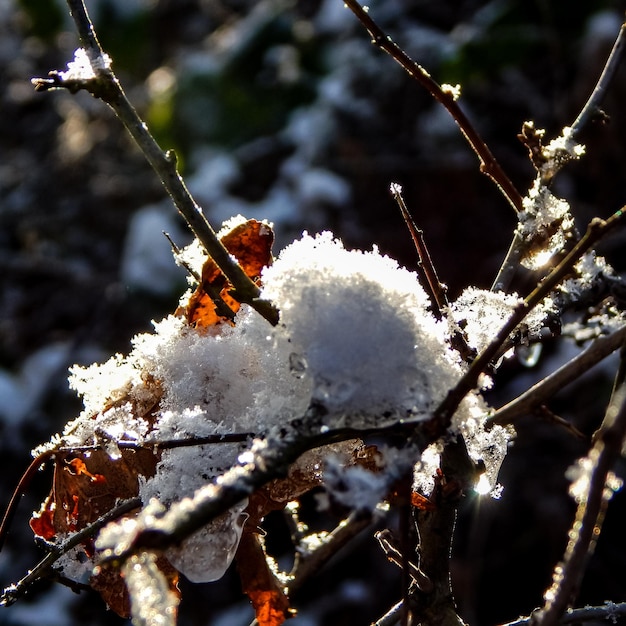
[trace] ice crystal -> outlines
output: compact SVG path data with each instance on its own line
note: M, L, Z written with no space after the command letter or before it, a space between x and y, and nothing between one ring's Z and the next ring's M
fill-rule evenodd
M134 626L175 626L179 599L175 593L170 589L166 578L157 565L157 556L150 551L131 556L124 564L122 570L129 593Z
M545 179L550 179L569 161L578 159L585 154L585 147L575 141L573 137L575 131L570 127L564 127L560 136L553 140L546 146L542 147L541 155L545 161L541 167L540 172L541 176Z
M555 197L542 182L541 176L538 176L523 201L523 210L519 215L519 223L517 231L523 240L531 243L531 248L521 262L526 267L533 270L539 269L548 263L553 256L563 250L566 242L573 230L574 224L568 204L565 200Z
M523 304L523 300L515 293L509 294L502 292L495 292L471 287L467 287L452 305L450 311L453 321L461 327L467 338L468 345L479 352L486 348L493 340L499 330L513 313L516 308ZM556 310L552 299L546 298L539 306L534 308L524 319L523 328L524 335L530 337L538 335L541 331L549 314ZM512 350L505 355L512 356Z
M67 70L59 73L59 77L64 81L86 81L95 79L99 70L111 68L111 59L107 54L97 55L81 47L75 50L74 56L74 60L68 63Z

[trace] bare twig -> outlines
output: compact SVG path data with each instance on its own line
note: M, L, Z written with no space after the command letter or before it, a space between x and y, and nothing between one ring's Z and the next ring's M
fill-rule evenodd
M307 554L297 553L295 563L289 578L288 591L290 596L296 591L313 575L318 572L327 561L335 555L338 551L372 523L372 516L363 511L357 511L341 522L337 526L320 544L318 548Z
M84 89L110 106L131 135L160 179L175 205L195 235L233 286L233 294L236 299L251 306L273 325L278 324L279 312L270 302L260 299L260 289L245 273L235 259L229 254L186 187L177 169L175 154L171 151L164 152L149 131L147 126L127 98L98 40L92 23L82 0L67 0L83 47L92 63L94 78L76 80L65 76L64 72L51 72L48 79L33 79L34 86L39 91L56 88L66 88L73 92ZM229 307L215 294L210 294L219 311Z
M317 407L312 406L294 428L285 429L284 436L275 439L267 438L256 451L254 445L249 454L250 460L234 467L220 476L219 482L207 485L196 492L191 502L176 503L160 518L151 517L150 523L139 529L128 543L129 547L118 553L103 555L102 561L120 564L133 554L144 549L164 549L180 542L215 518L243 500L271 480L285 476L291 464L308 450L325 445L369 434L381 434L393 432L395 427L401 430L408 428L405 424L390 427L367 430L344 428L327 431L321 426Z
M485 423L488 428L496 424L504 425L513 423L517 418L532 413L534 409L556 394L560 390L586 372L595 365L619 348L626 339L626 326L609 335L598 338L582 352L532 387L488 417Z
M446 91L431 77L427 71L407 55L380 27L356 0L345 0L346 7L350 8L372 37L372 43L391 56L406 72L429 92L451 115L465 138L480 160L480 171L486 175L497 185L516 212L522 211L522 197L491 152L455 99L454 95Z
M438 319L442 319L442 312L450 305L447 297L446 286L440 281L424 239L422 230L418 228L408 210L402 194L402 187L397 183L390 184L390 191L400 210L403 218L408 228L417 252L421 268L422 268L429 290L435 304L435 313Z
M594 116L601 112L600 107L619 64L626 51L626 21L621 27L614 45L596 85L590 97L571 126L569 137L571 141L576 141L579 137L581 132ZM507 290L519 265L519 261L524 255L528 247L528 242L524 241L520 234L516 232L506 256L492 285L492 291L503 291ZM542 179L545 185L553 178L556 173L569 159L563 159L543 174ZM532 161L543 158L542 157L540 144Z
M89 525L74 534L61 544L52 546L49 553L24 577L15 584L11 585L5 589L0 597L0 606L10 606L26 593L32 584L48 574L54 563L76 546L82 543L87 539L92 537L108 523L140 507L142 503L140 498L133 498L122 503Z
M601 112L600 106L610 85L615 74L616 70L624 55L626 50L626 22L624 22L621 27L618 35L598 81L592 93L581 111L572 125L572 138L576 139L585 126L596 116Z
M621 453L624 440L626 436L626 371L625 354L623 353L615 389L601 426L595 435L595 443L587 458L593 463L585 495L581 495L574 523L569 534L569 540L562 563L556 566L552 587L546 592L544 608L533 615L530 623L534 626L553 626L557 624L574 598L585 570L586 561L599 533L602 518L607 502L606 488L608 475Z
M616 623L616 620L626 616L626 602L622 603L615 603L608 601L602 606L588 607L572 609L568 610L557 622L562 625L573 624L583 624L587 623L594 624L601 621L605 623ZM504 626L529 626L533 619L533 615L501 625Z
M397 540L392 535L388 529L376 532L375 536L389 561L403 569L403 555L397 544ZM412 580L422 592L429 593L433 591L433 583L419 567L411 559L408 563L408 569Z
M439 278L425 241L422 230L418 228L409 211L404 200L401 186L397 183L391 183L390 191L400 210L411 236L417 252L420 266L434 304L434 313L438 319L443 319L443 312L447 310L449 306L447 295L447 287ZM476 355L475 351L468 345L467 341L460 328L456 328L451 335L451 344L466 362L471 362Z
M0 526L0 552L3 547L18 505L28 486L36 473L48 460L53 459L58 450L48 450L34 459L22 475L14 491L7 507Z

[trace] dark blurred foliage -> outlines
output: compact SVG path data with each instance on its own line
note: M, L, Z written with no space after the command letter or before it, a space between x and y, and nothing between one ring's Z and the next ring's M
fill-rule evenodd
M206 148L232 151L241 175L229 183L228 194L256 203L268 196L284 164L301 146L282 133L296 107L314 106L335 67L347 68L335 83L346 91L330 98L324 114L330 133L308 162L347 181L351 201L293 207L287 224L276 224L284 239L303 230L333 229L348 245L369 248L374 244L409 267L417 266L413 246L387 190L391 181L402 183L408 205L423 232L438 270L454 298L465 285L488 287L507 249L516 220L513 212L490 182L479 173L476 158L426 94L370 43L356 20L322 28L318 16L329 4L318 1L162 0L129 3L101 0L88 4L101 39L131 99L150 122L164 147L176 147L184 172L193 174ZM7 376L19 377L28 359L47 346L63 345L63 354L18 422L16 406L3 402L0 431L3 478L0 493L3 504L29 459L28 450L62 428L81 408L66 388L66 367L128 350L130 338L175 307L180 291L158 296L150 289L131 288L121 279L120 266L130 219L140 207L165 199L159 183L110 111L84 94L34 94L29 79L64 67L78 44L61 0L20 0L15 7L2 4L0 30L0 363ZM612 43L606 29L588 34L593 19L623 16L624 2L604 0L575 3L552 0L388 0L371 3L371 11L392 37L442 82L463 85L462 104L492 150L523 194L534 175L517 135L524 120L532 119L552 137L572 122L593 87ZM519 424L518 437L502 470L503 498L495 502L469 498L461 510L452 568L461 613L473 626L486 626L515 618L536 608L563 549L573 510L564 471L587 447L556 427L528 419ZM295 599L304 624L367 624L399 599L399 577L368 535L336 557ZM611 122L593 125L584 133L587 155L557 178L554 192L567 198L581 229L592 216L607 216L626 202L623 171L626 165L626 67L621 68L604 105ZM581 590L579 604L626 600L625 496L619 492L610 504L605 528ZM558 396L550 406L589 436L600 422L610 388L611 369L605 367ZM181 625L210 625L228 606L246 606L232 571L220 583L183 586ZM47 490L49 477L40 477L25 498L1 561L2 585L17 580L39 557L25 520ZM497 406L542 376L544 369L524 373L517 363L506 365L490 399ZM120 623L87 591L68 604L71 623L108 624ZM626 269L623 234L602 245L610 261L618 270ZM565 354L556 344L546 348L543 364L549 368ZM268 519L269 537L286 535L279 515ZM0 611L0 624L25 624L9 609ZM317 518L313 497L303 507L312 524ZM340 55L352 41L359 52L347 61ZM288 546L278 539L271 547L279 559ZM248 624L249 615L221 623ZM219 206L208 206L207 215L220 215ZM45 611L35 621L49 623ZM319 136L301 140L318 145ZM38 603L38 593L24 601Z

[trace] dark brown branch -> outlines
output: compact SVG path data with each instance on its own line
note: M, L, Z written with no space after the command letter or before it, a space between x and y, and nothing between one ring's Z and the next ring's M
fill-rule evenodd
M433 510L415 510L415 518L419 529L420 539L420 567L432 583L432 591L425 593L415 592L413 599L418 623L424 626L463 626L464 622L457 612L451 587L450 572L450 556L458 506L462 497L476 483L476 468L469 457L463 440L460 436L456 441L449 441L441 453L441 474L435 478L435 487L430 498L435 504Z
M532 413L534 409L542 404L567 385L577 379L595 365L619 348L626 339L626 326L607 336L598 338L582 352L551 374L547 376L535 385L507 404L499 409L485 421L487 429L496 424L502 425L514 423L517 418Z
M408 210L402 194L402 189L400 185L393 182L390 186L390 191L400 210L411 236L417 252L420 266L432 299L434 303L434 312L437 318L441 320L445 311L449 308L446 285L440 281L423 235L423 231L419 229ZM476 355L475 351L468 345L465 337L460 328L456 328L451 335L450 342L453 348L457 350L464 361L471 362Z
M456 101L453 95L443 90L441 86L432 78L426 70L413 60L385 33L356 0L345 0L346 7L350 8L372 37L372 43L391 56L406 72L432 95L450 114L480 161L480 171L486 175L497 185L513 208L518 212L522 210L522 197Z
M435 305L435 313L438 319L442 319L442 313L449 305L445 285L440 281L424 239L422 230L418 228L409 212L403 197L401 186L397 183L390 184L390 191L400 210L403 218L407 226L416 249L421 267L426 278L427 286L434 301Z
M243 500L256 490L272 480L286 476L290 465L308 450L325 445L361 436L390 433L396 428L406 433L406 428L415 428L404 424L390 427L367 430L344 428L328 431L318 425L320 421L317 408L312 406L294 428L288 430L282 438L266 440L260 450L250 452L250 461L234 467L221 476L219 483L206 485L195 493L192 505L175 503L161 518L152 517L149 527L139 529L128 543L129 547L120 553L105 553L101 561L121 564L132 554L145 549L165 549L180 542L215 518Z

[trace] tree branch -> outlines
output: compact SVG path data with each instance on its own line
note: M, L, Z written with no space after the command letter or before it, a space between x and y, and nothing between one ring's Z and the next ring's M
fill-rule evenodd
M429 74L426 70L408 56L377 24L356 0L345 0L345 4L356 16L372 37L372 43L388 54L415 80L423 87L450 113L461 132L480 161L480 171L487 176L496 184L515 211L522 211L522 197L515 187L455 99L454 95L443 89Z
M496 424L501 425L512 424L517 418L527 415L567 385L578 378L595 365L619 348L626 339L626 326L607 336L598 338L582 352L551 374L488 417L485 422L485 426L489 428Z
M563 560L555 569L552 587L546 591L544 608L532 616L531 622L532 626L553 626L557 624L572 601L581 581L589 554L598 536L605 507L608 503L607 490L607 479L609 472L621 454L626 432L626 355L623 351L615 389L601 426L594 436L595 443L587 458L593 464L585 494L581 495L573 526L569 533L569 540Z
M82 0L67 0L73 18L82 44L90 60L94 76L76 79L65 72L51 72L48 79L32 79L37 91L66 87L71 93L83 88L110 106L137 144L147 160L159 177L175 205L195 235L233 286L233 295L238 301L248 304L273 325L278 324L279 312L271 303L260 298L260 289L245 273L237 262L225 248L188 190L177 169L174 151L164 152L149 131L147 126L128 99L110 66L110 60L103 50L97 38L95 30ZM220 299L211 294L219 311L229 307Z
M444 434L450 423L452 416L465 396L476 387L479 377L487 368L511 333L532 309L536 306L559 284L567 277L575 263L598 241L619 226L626 217L626 206L607 219L594 218L590 223L584 236L560 263L548 274L516 309L497 334L495 338L474 360L465 374L453 389L449 391L446 397L436 410L433 419L426 423L424 427L430 436L437 435L435 439Z
M581 132L588 123L601 112L600 106L612 81L618 66L622 59L626 51L626 22L624 22L621 27L618 35L598 81L592 93L571 127L572 131L572 138L577 139Z

